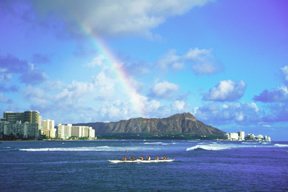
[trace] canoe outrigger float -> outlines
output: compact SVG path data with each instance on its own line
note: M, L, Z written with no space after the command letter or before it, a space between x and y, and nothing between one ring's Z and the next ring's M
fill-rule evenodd
M135 159L137 160L132 161L134 160L108 160L109 162L114 163L150 163L165 162L173 162L174 160L175 159L170 159L162 160L164 159L160 160L161 159L157 160L145 160Z

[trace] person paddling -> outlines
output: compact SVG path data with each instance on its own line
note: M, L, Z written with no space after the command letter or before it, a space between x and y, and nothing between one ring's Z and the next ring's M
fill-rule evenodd
M129 158L133 159L131 160L134 161L135 161L135 158L133 156Z
M150 161L151 159L151 157L149 156L147 157L146 155L147 160Z
M159 158L160 157L156 156L156 160L159 160Z
M128 159L124 156L125 157L121 160L125 161Z
M143 160L143 158L144 157L140 156L140 160Z
M164 156L161 158L164 160L166 160L166 157Z

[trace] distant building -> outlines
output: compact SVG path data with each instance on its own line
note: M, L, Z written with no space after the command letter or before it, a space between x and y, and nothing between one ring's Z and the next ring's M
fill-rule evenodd
M3 118L7 120L6 121L12 124L14 124L18 121L21 121L23 123L27 122L31 124L33 124L37 123L38 125L38 129L41 129L41 116L39 116L39 112L37 111L28 110L28 111L23 112L19 112L5 111L3 114Z
M236 133L226 133L227 139L233 141L239 141L248 140L267 141L271 142L271 138L267 136L263 137L264 136L260 134L256 138L255 135L250 133L245 136L245 132L244 131L240 131Z
M258 139L256 140L263 140L264 136L263 138L263 135L259 134L256 138Z
M245 140L245 132L244 131L240 131L236 133L238 133L238 140L242 140L240 141Z
M72 124L62 125L63 124L58 124L57 127L57 131L58 129L57 134L57 138L67 139L71 137L71 132Z
M46 119L48 120L43 120L43 125L42 130L44 134L44 135L48 136L46 137L55 138L56 136L56 129L54 127L54 120Z
M12 124L10 122L4 121L0 121L0 138L2 138L6 136L13 136L16 138L21 138L38 139L39 137L39 133L38 124L36 123L31 123L31 124L27 122L23 123L20 122L22 121L17 121L16 123Z
M95 136L95 130L91 128L93 127L83 126L72 126L72 124L62 125L63 124L58 124L57 126L58 132L57 136L59 137L57 138L67 139L73 136L76 137L85 137L94 138Z
M271 137L267 136L265 136L264 139L266 141L271 142Z
M255 140L255 135L250 133L246 135L245 138L247 140Z

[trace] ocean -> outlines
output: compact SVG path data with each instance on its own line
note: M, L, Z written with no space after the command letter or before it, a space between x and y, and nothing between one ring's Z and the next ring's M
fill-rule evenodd
M288 142L254 142L204 141L170 140L98 140L94 141L69 141L3 142L0 146L0 191L288 191ZM125 156L138 158L150 155L154 159L156 155L160 157L165 156L175 160L174 162L154 163L109 163L109 159L121 159Z

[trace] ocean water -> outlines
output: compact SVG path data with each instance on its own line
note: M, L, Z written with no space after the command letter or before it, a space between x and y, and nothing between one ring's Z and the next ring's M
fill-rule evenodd
M0 191L127 191L288 191L288 142L239 142L217 141L191 141L127 140L99 141L70 141L8 142L0 143ZM156 155L175 159L175 162L155 163L110 163L108 159L121 159L125 156L139 158L141 155L145 157L149 155L154 159Z

